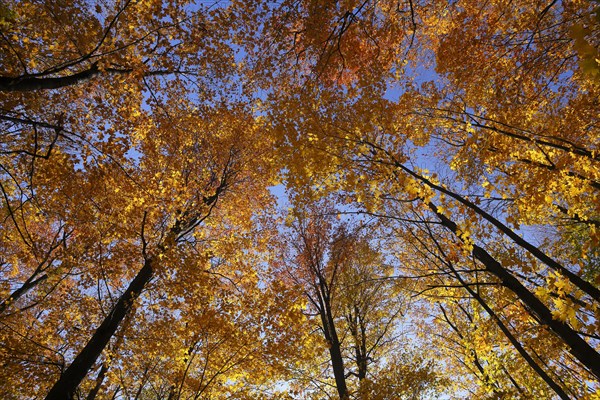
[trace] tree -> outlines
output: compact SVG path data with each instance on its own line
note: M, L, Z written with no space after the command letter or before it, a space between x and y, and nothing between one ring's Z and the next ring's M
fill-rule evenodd
M45 397L288 398L315 394L302 378L333 375L339 398L414 398L443 387L454 370L469 373L452 387L455 396L593 398L598 395L600 296L598 266L600 168L598 164L598 6L597 2L454 1L299 1L222 3L99 0L55 2L7 1L0 4L0 336L0 393L11 398ZM279 182L288 188L294 222L285 228L276 219L270 188ZM322 198L332 199L345 224L323 214ZM436 365L419 355L423 342L435 347ZM421 335L404 343L397 333L409 325ZM328 344L330 370L320 365L323 338ZM401 321L396 313L409 295L413 304ZM349 214L370 221L357 228ZM307 328L316 321L322 340Z
M388 279L395 267L385 263L383 254L377 249L376 239L368 226L337 221L339 214L327 199L321 199L309 204L305 203L290 211L288 218L290 227L284 244L286 253L280 273L301 287L308 302L306 312L314 317L314 323L328 350L329 355L327 363L331 369L324 374L318 370L319 378L315 378L312 383L318 388L317 395L328 392L323 378L333 375L336 390L340 399L353 398L382 399L393 394L396 398L419 398L424 393L437 390L441 382L434 371L434 361L427 361L413 349L408 350L409 346L417 346L411 340L401 344L400 322L402 313L407 311L406 299L394 280ZM404 367L414 369L415 373L397 374L394 370L394 362L401 359L405 362Z
M7 331L17 333L13 340L53 352L62 358L48 377L31 381L43 383L34 389L43 393L59 371L60 378L46 397L69 398L121 327L124 318L131 318L145 287L168 270L177 247L190 240L190 233L214 211L218 201L226 208L252 198L259 204L264 200L264 183L270 179L269 165L251 149L258 125L246 108L223 100L212 108L212 94L197 92L198 88L217 89L216 75L226 76L230 53L222 44L227 35L216 35L217 43L203 35L202 18L220 18L220 14L154 4L150 7L127 2L115 5L114 11L102 3L90 12L80 3L61 8L49 2L31 25L25 23L30 5L23 4L4 28L5 62L22 71L8 70L2 79L3 91L24 93L3 95L5 129L4 176L8 179L3 189L7 219L20 233L21 246L34 254L19 286L10 284L2 306L20 310L12 316ZM52 216L49 225L47 246L29 232L41 216ZM18 333L33 321L45 329L34 335L49 335L41 342ZM250 181L246 194L228 204L221 199L226 189L240 188ZM249 213L238 213L227 220L230 231L238 224L248 226ZM6 266L10 271L26 260L15 245L15 261ZM90 326L77 327L82 312L88 314ZM27 305L24 295L27 291L31 299L42 298L46 302ZM68 311L57 300L69 292ZM82 251L67 251L71 238ZM257 179L248 180L248 171L264 173ZM61 312L74 317L73 324L59 317ZM84 27L76 39L72 36L79 24ZM11 352L6 355L10 363L19 363ZM212 49L203 56L200 46ZM49 270L56 273L52 280L47 278ZM219 58L213 65L209 53ZM118 102L123 112L114 113Z
M291 73L282 72L282 78L295 83L299 75L306 78L302 88L273 94L271 115L274 126L279 130L291 186L315 186L322 190L339 191L366 214L386 220L387 224L441 226L451 234L445 254L458 259L479 275L476 285L507 288L523 305L520 311L552 330L552 335L543 340L559 340L578 362L576 375L598 381L595 311L599 305L597 281L579 271L582 254L564 253L560 238L566 233L560 221L587 226L586 251L594 252L595 234L597 162L591 149L597 148L594 99L597 84L584 77L577 63L570 26L590 19L597 10L591 5L557 7L555 3L531 6L517 4L462 2L451 4L431 2L413 6L417 46L408 46L408 66L432 65L423 78L430 81L417 86L415 71L384 62L385 57L353 58L351 51L343 52L343 43L353 43L368 32L372 43L379 43L382 34L357 18L355 30L347 29L337 36L338 50L327 54L329 42L301 40L300 44L354 66L352 80L328 79L315 73L298 75L290 62ZM538 246L521 227L541 224L547 231ZM393 18L384 3L377 3L379 21ZM575 367L554 360L550 365L562 365L561 378ZM386 90L399 86L399 100L391 100ZM431 267L427 265L415 275L424 278ZM311 17L308 13L299 19L309 27ZM331 21L345 13L332 11ZM309 67L318 65L318 61L308 60ZM435 228L435 236L447 234ZM499 239L504 249L494 245ZM596 34L588 32L586 41Z

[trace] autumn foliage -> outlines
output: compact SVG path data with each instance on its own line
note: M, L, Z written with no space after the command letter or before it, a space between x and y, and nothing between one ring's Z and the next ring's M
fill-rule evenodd
M228 1L95 0L33 1L1 0L0 11L0 397L8 399L425 399L429 398L518 399L600 399L600 3L593 1L360 0Z

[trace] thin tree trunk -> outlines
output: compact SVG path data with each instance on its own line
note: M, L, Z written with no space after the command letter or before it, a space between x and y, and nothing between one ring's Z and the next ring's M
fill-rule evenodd
M347 317L348 324L350 325L350 332L354 340L355 361L357 369L357 375L359 382L365 379L366 377L368 362L367 358L366 339L366 330L357 305L353 305L353 315L351 312Z
M0 314L2 314L12 303L16 301L26 293L38 284L42 282L48 278L47 274L45 274L35 279L34 279L38 272L36 272L22 284L19 288L12 292L9 298L5 300L0 303Z
M102 364L102 366L97 376L95 385L94 386L86 398L86 400L94 400L96 397L101 387L105 377L108 370L107 364Z
M470 354L473 358L473 362L475 366L481 375L481 377L477 376L477 374L471 371L478 378L498 396L502 394L497 384L490 377L481 363L475 349L471 348L470 350ZM443 315L445 320L451 328L458 336L461 340L465 339L458 327L453 324L450 320L443 306L438 303ZM466 364L462 363L466 366Z
M31 91L57 89L64 87L77 85L88 81L96 77L101 74L127 74L133 72L134 68L108 68L100 70L97 63L93 63L89 68L70 75L58 77L46 77L26 76L14 77L0 76L0 92L27 92ZM142 76L158 76L183 73L185 71L175 70L158 70L146 72Z
M600 302L600 290L592 284L583 279L550 257L537 247L527 241L503 223L472 202L460 195L444 187L433 182L427 178L417 173L397 160L395 156L382 147L370 142L363 142L375 150L383 152L390 160L388 163L433 189L450 197L456 200L476 213L494 226L511 239L518 245L529 252L539 260L551 268L565 276L569 281L593 298L595 301ZM432 204L427 204L430 208Z
M424 183L428 186L446 195L451 197L475 212L493 225L517 244L529 252L546 265L565 276L569 281L588 294L596 301L600 303L600 290L593 285L572 272L547 255L537 247L527 241L503 223L472 202L460 195L432 182L428 179L416 173L410 169L394 160L395 165L413 177Z

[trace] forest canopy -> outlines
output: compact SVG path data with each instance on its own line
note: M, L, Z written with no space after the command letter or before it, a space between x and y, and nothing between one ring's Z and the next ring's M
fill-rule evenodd
M200 1L166 0L0 0L0 397L4 399L450 399L600 399L600 5L599 1L357 0Z

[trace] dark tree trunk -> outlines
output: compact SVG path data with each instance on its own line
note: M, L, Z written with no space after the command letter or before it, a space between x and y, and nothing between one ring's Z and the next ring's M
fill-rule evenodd
M90 80L100 72L96 62L87 69L79 72L72 75L60 77L44 77L42 78L26 76L18 77L12 77L0 76L0 91L9 92L22 92L40 90L54 89L78 84Z
M476 373L472 372L478 378L500 398L502 394L498 385L489 375L485 370L479 359L478 355L474 348L470 348L470 354L473 358L473 362L479 373L481 376L480 378ZM455 324L452 323L446 312L446 311L442 305L438 303L443 315L446 322L457 335L461 340L464 340L464 336Z
M93 63L89 68L73 74L59 77L46 77L26 76L14 77L0 76L0 92L24 92L55 89L76 85L86 82L102 74L106 75L111 74L129 74L135 70L132 68L106 68L101 71L98 67L97 63ZM146 72L142 76L158 76L182 73L182 71L176 70L158 70Z
M22 285L11 294L9 298L0 303L0 314L2 314L12 303L16 301L26 293L38 284L42 282L49 277L45 274L36 278L37 273L34 273L30 278L25 281Z
M486 311L518 352L525 360L528 364L552 389L562 400L570 400L570 398L565 392L559 384L557 384L529 354L513 334L493 310L489 306L486 301L465 282L450 262L448 265L459 282L467 291Z
M486 251L479 246L474 244L473 246L472 255L485 266L487 271L499 278L503 286L515 293L520 300L525 304L527 309L539 320L541 324L546 325L569 347L569 351L593 374L600 379L600 354L583 339L570 327L564 322L554 319L551 312L545 304L541 301L532 293L514 276ZM439 213L437 208L431 201L428 205L441 221L441 224L453 233L458 235L458 228L456 224L443 214Z
M366 378L368 364L368 360L366 344L366 330L358 306L354 305L351 313L347 316L347 320L350 327L350 331L354 341L354 345L355 361L357 369L357 376L360 382L361 381Z
M340 342L336 332L334 320L331 311L331 305L328 297L324 289L322 285L317 290L318 299L320 308L319 311L323 327L324 336L329 345L329 350L331 362L337 389L340 399L344 400L348 399L348 391L346 383L345 371Z
M86 398L86 400L94 400L96 397L101 387L105 377L108 370L107 364L103 364L97 376L95 385L94 386Z
M595 300L600 303L600 289L571 271L550 257L537 247L527 241L503 223L466 198L440 185L417 173L402 163L398 161L394 155L382 147L370 142L364 142L375 150L380 151L390 158L390 164L433 189L452 198L473 211L490 223L507 236L515 243L527 251L549 267L565 276L568 280ZM586 150L582 154L598 159L597 154L596 156ZM577 152L572 148L565 148L571 152Z
M121 322L131 310L135 301L139 296L146 285L153 277L153 259L149 258L125 291L89 341L54 385L46 397L46 400L71 400L76 389L86 375L117 330Z
M592 297L595 301L600 302L600 290L593 285L572 272L550 257L537 247L527 241L503 223L472 202L464 197L430 181L430 180L416 173L402 164L394 161L396 166L410 175L424 183L428 186L454 199L475 212L484 219L493 225L512 240L518 245L529 252L539 260L554 270L559 272L566 277L569 281Z

